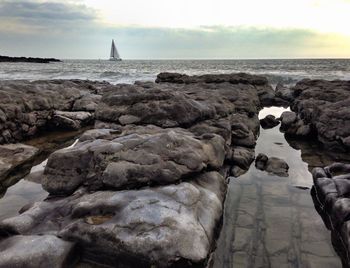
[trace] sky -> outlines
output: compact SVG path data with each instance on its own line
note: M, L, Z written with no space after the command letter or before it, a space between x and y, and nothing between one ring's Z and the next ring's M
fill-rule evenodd
M350 58L350 0L179 0L117 0L113 1L103 0L0 0L0 55L21 56L54 57L65 59L100 59L108 58L112 38L114 39L122 58L129 59L239 59L282 58Z

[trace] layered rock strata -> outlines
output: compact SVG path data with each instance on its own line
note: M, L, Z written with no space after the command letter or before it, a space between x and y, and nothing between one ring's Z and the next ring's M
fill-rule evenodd
M291 107L296 116L288 115L288 121L292 121L292 116L295 120L286 126L285 132L293 136L305 137L308 136L316 137L320 143L322 143L325 148L336 151L346 152L350 152L350 109L348 108L350 104L350 81L343 81L337 80L333 81L319 80L312 80L306 79L297 83L295 87L291 88L293 99ZM282 117L282 127L284 125ZM290 93L285 94L289 97Z
M94 112L101 98L101 93L114 87L108 83L77 80L60 80L38 81L31 82L23 80L19 81L0 81L0 144L17 142L34 136L39 133L52 129L56 130L63 129L77 129L87 124L93 124Z

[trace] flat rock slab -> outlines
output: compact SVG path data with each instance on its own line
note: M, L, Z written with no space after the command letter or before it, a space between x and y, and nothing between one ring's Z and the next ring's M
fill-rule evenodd
M67 265L71 260L74 243L68 242L52 235L30 235L26 236L20 235L15 235L0 242L0 267L3 268L15 267L22 268L47 268L45 267L60 268L67 267Z
M226 191L226 181L218 172L208 172L192 178L187 182L174 185L156 187L137 190L117 191L100 191L90 194L78 192L67 198L36 203L21 215L4 220L0 225L0 233L55 233L64 239L79 243L85 259L111 265L117 262L143 266L156 265L160 267L165 267L175 263L199 264L205 262L213 244L215 231L221 218L224 198Z
M31 161L38 153L40 150L32 146L21 144L8 144L6 145L0 145L0 183L5 180L9 173L13 171L14 169L19 167Z
M89 124L93 122L94 116L92 113L83 111L77 112L55 111L50 122L50 125L54 126L54 127L59 129L76 130L80 129L80 128Z

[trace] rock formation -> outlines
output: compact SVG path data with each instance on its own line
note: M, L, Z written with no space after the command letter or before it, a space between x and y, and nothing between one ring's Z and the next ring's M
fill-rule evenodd
M40 151L35 147L22 144L7 144L5 145L0 145L0 193L7 187L5 186L11 185L11 181L16 179L25 176L29 171L32 165L34 158ZM10 182L8 177L12 177Z
M61 60L53 58L44 58L26 57L17 57L1 56L0 54L0 62L20 62L37 63L44 63L57 62L61 62Z
M77 80L60 80L38 81L31 82L23 80L18 81L0 81L0 144L16 142L32 137L51 128L55 130L64 129L76 129L87 124L93 123L94 112L103 92L114 87L108 83Z
M274 117L276 116L271 115L267 115L266 117L260 120L260 124L262 128L266 129L275 127L276 126L280 124L279 120Z
M59 268L72 255L80 255L82 260L109 265L155 267L205 265L215 245L215 240L222 216L228 173L241 174L247 170L254 159L254 149L260 125L257 114L262 107L273 101L274 93L266 78L244 74L189 76L177 74L163 73L158 76L157 83L147 82L138 82L133 85L120 84L115 86L104 83L77 81L15 82L3 82L0 92L6 98L0 105L5 128L2 132L3 143L29 136L29 131L23 130L23 123L31 127L50 127L62 129L76 129L95 120L95 128L84 133L77 144L73 147L54 152L49 158L43 177L43 187L51 194L48 199L25 207L18 216L3 220L0 224L0 254L7 253L6 265L15 265L25 259L33 259L37 267L41 267L41 261L51 255L50 251L45 251L45 243L51 244L52 237L57 239L58 254L53 261ZM15 258L15 251L24 240L33 241L41 246L34 251L29 250L20 260ZM11 121L22 127L19 134L11 127ZM25 123L25 119L35 116L32 124ZM42 234L43 241L38 241L37 234ZM79 253L72 254L78 249Z
M288 175L288 171L289 167L287 163L283 160L275 157L269 157L264 154L260 153L259 153L255 160L255 165L257 169L263 170L269 173L275 174L275 175L283 177L287 177Z
M291 108L297 115L296 123L297 127L293 127L287 131L291 134L304 136L310 133L314 136L327 148L331 150L347 152L350 151L350 109L348 109L350 102L350 81L343 81L337 80L333 81L319 80L312 80L306 79L299 82L292 89L294 98ZM283 118L282 123L283 126Z
M339 256L341 257L343 263L343 267L350 267L350 200L349 196L350 192L350 164L335 163L324 168L316 168L312 171L314 182L314 186L312 190L312 194L315 206L319 213L321 215L326 226L332 233L332 243Z

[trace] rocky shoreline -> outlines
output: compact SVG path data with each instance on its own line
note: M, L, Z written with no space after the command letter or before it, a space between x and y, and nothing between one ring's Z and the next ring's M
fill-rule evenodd
M223 208L229 176L237 177L247 171L255 157L254 149L261 125L276 126L281 120L281 129L289 136L315 139L331 150L349 151L348 141L350 134L348 112L345 105L350 97L350 84L345 81L301 81L293 88L286 88L279 84L275 92L264 77L246 74L188 76L174 73L160 73L155 82L137 82L133 85L125 84L112 85L108 83L77 80L25 81L0 81L0 150L15 145L14 155L20 160L6 163L8 153L0 156L0 183L4 182L11 169L30 162L36 151L33 146L32 154L23 149L19 143L7 145L14 142L22 142L48 130L76 130L89 125L95 127L83 133L75 146L55 151L50 155L45 170L35 175L50 195L46 200L27 205L18 216L3 220L0 224L0 252L6 257L0 258L0 267L23 265L31 258L32 267L43 267L45 260L50 259L52 267L63 267L79 260L107 265L133 266L205 266L214 248L223 213ZM255 164L261 169L282 176L288 176L288 164L276 158L261 155ZM264 106L291 106L292 112L286 112L278 119L270 117L259 122L258 113ZM332 113L339 110L333 122ZM343 197L350 192L350 187L348 192L338 195ZM345 257L343 249L339 255Z
M19 62L36 63L44 63L57 62L61 62L61 60L53 58L47 58L29 57L19 57L1 56L0 54L0 62Z

